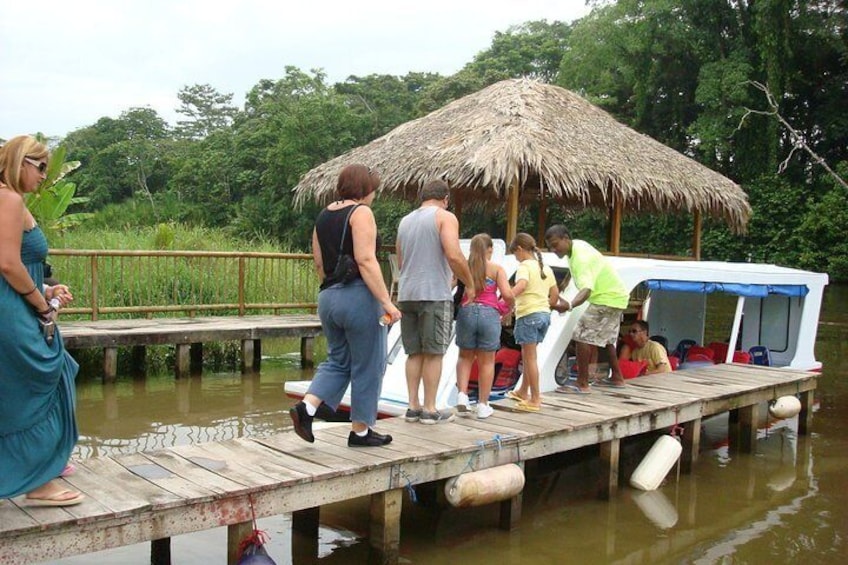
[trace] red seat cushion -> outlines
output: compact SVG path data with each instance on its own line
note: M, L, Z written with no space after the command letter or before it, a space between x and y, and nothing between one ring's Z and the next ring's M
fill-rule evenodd
M624 378L627 379L631 379L645 374L646 369L647 371L648 362L644 360L637 361L629 360L619 360L619 367Z

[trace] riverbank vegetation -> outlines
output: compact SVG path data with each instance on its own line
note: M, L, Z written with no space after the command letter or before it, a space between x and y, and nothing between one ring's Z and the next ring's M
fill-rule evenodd
M522 76L556 84L579 93L623 122L733 179L745 189L754 211L746 236L735 236L719 223L705 222L701 253L704 259L762 261L829 272L835 280L848 280L848 246L842 234L848 221L848 189L821 165L827 162L842 179L848 178L848 16L844 2L825 0L696 1L690 0L594 1L592 13L573 23L534 21L496 33L490 46L452 76L415 72L400 76L353 76L331 85L322 72L287 67L280 78L258 80L240 108L211 85L190 85L179 92L181 120L171 126L149 108L132 108L70 133L61 142L69 158L82 163L69 177L88 200L79 211L95 213L87 229L119 234L163 224L191 226L201 234L197 240L175 242L182 250L196 244L212 250L231 241L288 251L307 251L317 205L293 208L291 190L305 171L345 151L383 135L396 126L497 81ZM691 240L692 218L671 216L633 216L626 219L622 236L625 251L687 255ZM547 223L565 221L578 236L605 247L605 218L597 213L551 207ZM503 210L463 214L462 236L468 237L482 230L502 238L505 232ZM392 244L399 218L413 205L381 197L375 207L383 243ZM523 210L519 228L536 234L536 210ZM778 107L773 109L758 84L766 85ZM70 232L55 244L79 246ZM103 237L102 245L128 243Z

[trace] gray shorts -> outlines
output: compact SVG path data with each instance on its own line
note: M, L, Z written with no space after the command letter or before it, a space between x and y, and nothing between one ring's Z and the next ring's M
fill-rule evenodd
M453 301L400 301L397 308L402 312L401 324L401 334L403 346L407 355L422 354L436 354L443 355L447 350L451 338L453 306Z
M610 344L615 345L619 337L621 320L624 310L605 306L590 304L579 319L576 326L572 337L574 341L604 347Z

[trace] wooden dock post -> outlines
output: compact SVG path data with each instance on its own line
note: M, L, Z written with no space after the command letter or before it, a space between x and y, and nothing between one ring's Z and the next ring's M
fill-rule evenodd
M500 502L499 528L506 531L511 531L517 528L521 518L523 495L523 491L508 499ZM524 471L524 461L515 463Z
M698 418L684 424L684 431L682 437L681 472L685 473L690 473L694 465L698 460L700 445L701 419Z
M165 538L155 539L151 541L150 565L171 565L171 540L170 536Z
M254 360L254 339L246 339L241 341L241 361L242 359L241 370L242 374L250 373L253 372Z
M728 426L728 432L730 447L731 450L736 450L743 453L751 453L755 451L757 435L757 424L759 409L757 404L746 406L731 411L730 417L731 425ZM734 411L736 414L734 418Z
M175 368L175 377L179 379L190 375L190 344L184 343L176 343Z
M799 396L801 404L801 410L798 416L798 435L807 435L811 429L813 412L812 408L814 400L814 390L808 390L810 391L801 392Z
M300 353L301 357L301 368L310 368L314 366L314 337L301 337Z
M599 496L603 499L610 499L616 495L618 488L620 440L616 438L609 441L600 443L601 477L600 491Z
M189 370L191 374L198 374L202 373L203 359L203 343L201 342L190 343L190 353Z
M114 382L117 374L117 367L118 347L104 347L103 376L103 382L105 383Z
M253 521L247 521L229 525L227 528L227 565L235 565L239 558L239 547L242 540L253 533Z
M375 562L385 565L397 564L399 560L400 522L402 506L402 499L403 487L388 491L372 494L370 505L370 532L369 541L375 557Z
M135 345L131 347L131 371L134 376L140 376L145 374L146 370L146 346L142 345Z

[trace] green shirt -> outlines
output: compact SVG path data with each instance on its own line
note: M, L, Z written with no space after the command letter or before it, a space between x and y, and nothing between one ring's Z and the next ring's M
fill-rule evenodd
M629 300L629 293L619 275L603 255L591 245L583 240L572 240L572 247L569 259L569 268L575 285L579 291L587 288L592 291L587 301L592 304L622 309L627 307Z

